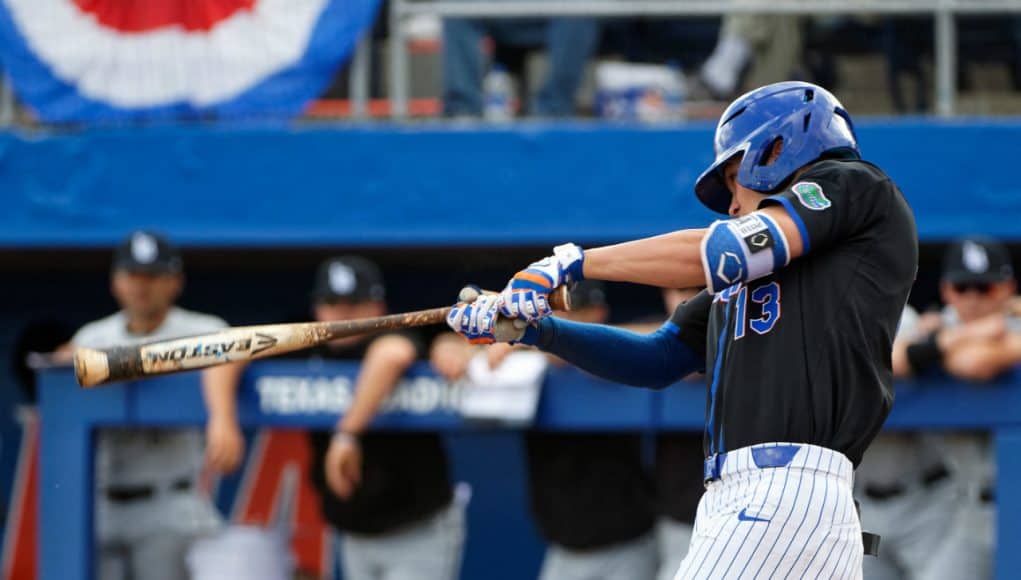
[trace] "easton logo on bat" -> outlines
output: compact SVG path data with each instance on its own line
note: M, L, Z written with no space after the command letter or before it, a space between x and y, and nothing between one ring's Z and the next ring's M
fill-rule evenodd
M186 345L176 348L159 352L146 352L145 356L149 362L167 362L209 357L221 357L233 352L243 352L250 351L252 355L258 354L276 345L278 341L275 337L260 333L256 333L254 339L247 338L234 341L205 343Z

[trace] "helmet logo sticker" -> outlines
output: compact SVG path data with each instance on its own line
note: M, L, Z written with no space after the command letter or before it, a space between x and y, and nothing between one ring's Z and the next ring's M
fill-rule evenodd
M824 194L822 189L817 183L811 182L798 182L791 188L801 204L807 208L816 211L825 210L831 206L831 202Z

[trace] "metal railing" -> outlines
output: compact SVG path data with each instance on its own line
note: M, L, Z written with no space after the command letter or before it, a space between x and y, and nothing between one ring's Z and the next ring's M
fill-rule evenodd
M505 18L582 16L607 18L653 16L674 17L697 16L723 16L729 14L783 14L806 15L833 14L934 15L935 108L938 115L948 117L954 115L956 108L955 72L957 67L957 34L955 16L966 14L1021 13L1021 0L611 0L391 0L389 11L389 92L391 117L404 120L409 114L409 45L406 24L415 15L430 15L441 17ZM356 47L348 73L350 91L351 117L364 120L368 115L370 73L369 58L371 43L367 31ZM16 114L10 80L0 70L0 128L15 123Z
M943 117L952 116L955 110L956 30L954 16L963 14L1021 13L1021 0L768 0L598 0L576 1L540 0L474 0L470 1L430 0L391 0L389 16L390 43L389 52L390 95L393 102L392 113L394 118L403 119L408 115L409 84L408 77L409 59L405 24L410 17L417 15L431 15L442 17L508 18L574 16L606 17L669 16L719 16L738 13L785 14L863 14L908 15L930 14L934 15L935 51L935 77L936 113Z

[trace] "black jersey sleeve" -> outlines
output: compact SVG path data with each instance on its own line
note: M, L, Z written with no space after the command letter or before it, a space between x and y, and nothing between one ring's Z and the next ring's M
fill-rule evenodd
M694 297L678 306L672 315L669 322L676 326L678 339L690 348L704 360L706 355L708 325L713 296L707 290L703 290Z
M822 249L863 232L881 216L890 199L891 189L888 180L875 174L862 162L850 162L833 160L816 163L797 178L790 186L760 203L760 208L772 205L782 205L792 217L801 235L804 254Z

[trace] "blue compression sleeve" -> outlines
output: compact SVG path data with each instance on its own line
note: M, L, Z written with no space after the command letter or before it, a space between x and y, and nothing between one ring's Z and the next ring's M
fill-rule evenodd
M704 360L677 337L678 327L670 321L651 334L642 334L605 325L579 323L548 316L540 322L537 332L524 341L557 356L586 371L608 380L625 384L659 389L670 385L692 372L704 369Z

